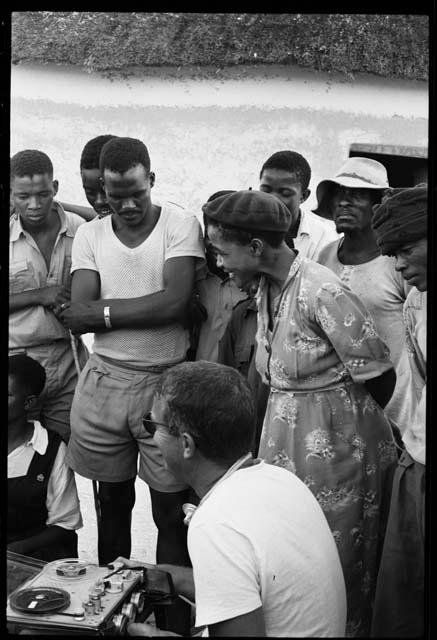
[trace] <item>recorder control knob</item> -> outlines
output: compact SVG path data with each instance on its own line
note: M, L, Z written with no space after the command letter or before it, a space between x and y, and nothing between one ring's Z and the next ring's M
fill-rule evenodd
M137 591L132 593L130 601L136 607L137 611L141 614L144 608L145 599L144 594L143 592Z
M120 613L121 614L116 614L113 619L113 622L115 631L115 635L125 635L127 627L129 620L124 614Z
M121 614L126 616L127 617L129 622L131 622L135 620L137 610L135 605L130 602L123 604L121 611Z

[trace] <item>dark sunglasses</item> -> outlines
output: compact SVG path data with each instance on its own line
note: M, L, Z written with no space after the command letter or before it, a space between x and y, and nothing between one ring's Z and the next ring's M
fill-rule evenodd
M154 435L154 434L156 430L157 426L163 426L169 429L169 425L162 423L156 421L152 419L151 414L151 411L142 418L142 422L145 429L149 435Z

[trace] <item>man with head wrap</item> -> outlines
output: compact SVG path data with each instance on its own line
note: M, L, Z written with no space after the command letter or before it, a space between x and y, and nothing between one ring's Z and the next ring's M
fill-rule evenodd
M411 425L403 435L404 450L395 472L389 517L378 578L371 635L381 637L415 637L424 635L424 513L425 491L425 420L426 398L427 240L427 185L419 185L413 188L393 190L374 211L373 225L382 254L396 256L396 268L413 287L408 296L404 306L404 315L413 381L412 393L416 396L417 406Z

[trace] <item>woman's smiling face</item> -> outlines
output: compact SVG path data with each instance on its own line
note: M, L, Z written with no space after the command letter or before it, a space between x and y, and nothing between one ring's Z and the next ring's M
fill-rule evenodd
M239 243L230 241L224 239L221 230L212 225L208 225L207 234L213 250L216 256L217 266L230 275L234 280L237 286L241 288L250 281L259 273L259 256L255 254L251 244L243 245Z

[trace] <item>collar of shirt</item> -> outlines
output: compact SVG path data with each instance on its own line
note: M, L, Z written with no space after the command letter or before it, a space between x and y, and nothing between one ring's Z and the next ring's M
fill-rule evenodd
M310 235L311 231L311 226L305 211L301 209L300 210L300 223L298 228L296 237L303 235Z
M39 421L34 420L34 430L32 438L27 442L25 444L26 448L28 446L32 447L35 451L41 455L45 454L48 444L48 434L46 429L41 425Z
M61 223L61 227L58 235L64 233L70 237L74 237L75 231L65 213L61 204L54 200L52 207L55 209L59 216ZM23 229L20 217L16 212L11 216L10 233L10 241L12 242L17 241L21 234L26 235L26 231Z

